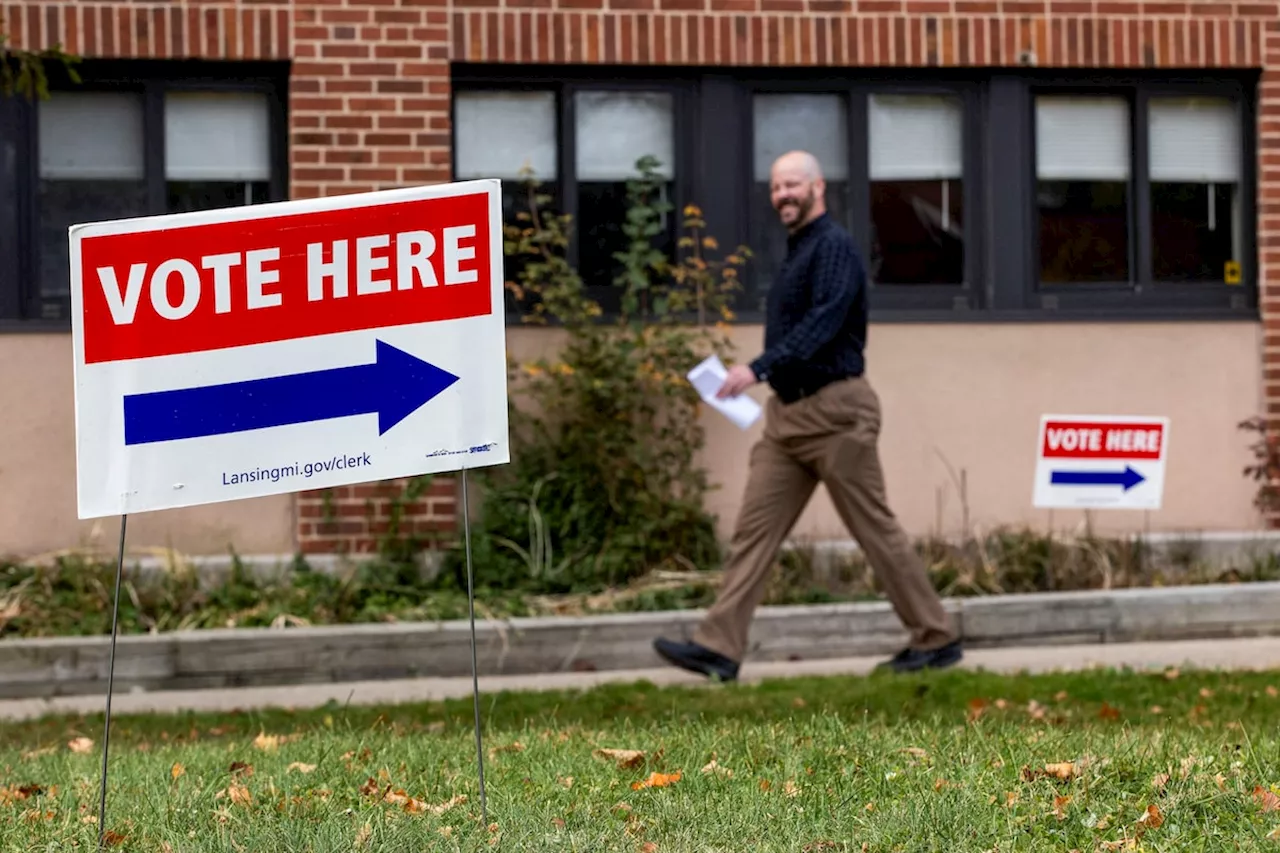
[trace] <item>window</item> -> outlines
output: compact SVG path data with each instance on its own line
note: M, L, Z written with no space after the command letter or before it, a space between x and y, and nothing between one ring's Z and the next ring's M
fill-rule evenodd
M670 203L674 194L674 102L669 92L578 91L574 98L574 139L580 269L588 286L601 287L610 285L623 269L613 254L627 250L629 239L621 229L628 211L627 181L637 174L637 162L646 155L657 159L656 171L665 180L659 201ZM678 212L665 215L665 231L654 240L654 246L670 255L674 250Z
M894 96L879 94L869 97L869 162L871 223L870 276L878 284L958 284L965 281L964 252L963 107L959 97L914 95Z
M1152 97L1149 102L1149 143L1152 277L1159 282L1223 282L1228 276L1228 267L1243 256L1241 236L1241 183L1242 163L1239 109L1230 100L1221 98Z
M1040 281L1050 283L1128 282L1130 277L1130 238L1131 117L1128 101L1120 97L1092 97L1061 95L1041 95L1035 101L1036 195L1039 218Z
M270 193L270 108L266 94L255 92L222 92L172 91L166 93L164 110L165 168L168 212L175 213L268 201Z
M77 223L144 215L150 211L146 178L143 124L143 98L139 93L77 92L57 92L50 100L37 102L37 132L39 159L38 217L40 225L39 256L39 298L53 309L63 299L69 300L68 228Z
M850 233L865 262L873 319L882 320L1204 319L1255 318L1258 300L1258 71L1215 69L1212 77L1151 69L860 68L856 75L805 68L521 68L461 64L453 71L455 177L502 177L507 221L512 223L521 165L531 165L576 230L567 255L607 314L615 308L626 186L642 154L662 160L663 194L678 210L688 201L700 206L720 252L744 243L750 250L735 311L738 322L761 321L772 282L787 253L787 235L770 200L770 167L792 149L810 151L822 164L829 215ZM673 214L654 242L669 249L680 218ZM520 260L508 258L508 278L515 276Z
M761 296L784 259L787 251L787 235L772 204L770 187L772 163L779 157L793 150L806 150L819 160L826 185L825 200L832 218L851 231L849 196L849 120L845 96L834 94L756 94L752 101L753 179L751 187L749 244L754 252L753 266L757 269L757 287Z
M50 98L27 103L15 99L0 107L0 153L11 152L17 165L11 169L0 161L0 184L8 175L12 186L0 189L0 224L6 232L0 243L7 257L0 265L0 320L39 319L65 321L69 317L71 284L68 263L68 228L74 224L280 200L287 197L282 96L288 79L283 69L246 62L244 78L225 80L226 68L191 62L86 60L79 67L81 83L53 78Z
M652 156L660 183L658 200L671 204L675 211L665 217L663 232L655 236L653 246L674 256L680 193L679 97L675 87L640 83L538 83L533 74L517 88L500 80L456 81L453 103L453 175L456 180L499 178L502 182L504 224L517 225L520 213L528 211L525 177L533 177L551 200L552 212L571 214L573 231L569 254L589 291L608 309L617 305L619 291L614 282L622 267L613 255L628 249L628 239L621 227L626 217L628 182L639 177L638 160ZM524 260L508 256L506 263L507 281L518 281Z

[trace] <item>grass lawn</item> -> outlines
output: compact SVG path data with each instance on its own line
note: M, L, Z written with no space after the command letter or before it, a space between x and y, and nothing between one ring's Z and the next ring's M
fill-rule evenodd
M484 697L489 826L479 820L471 702L206 715L119 717L114 728L108 824L114 849L144 852L518 850L591 851L1002 851L1280 851L1280 767L1280 674L1142 673L1101 671L1017 678L965 671L902 677L803 679L700 688L658 688L646 684L604 687L584 693L495 694ZM95 850L101 718L63 718L0 725L0 851Z

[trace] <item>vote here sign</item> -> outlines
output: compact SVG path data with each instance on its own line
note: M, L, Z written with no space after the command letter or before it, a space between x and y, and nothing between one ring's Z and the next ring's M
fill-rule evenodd
M78 512L85 518L195 505L509 462L500 195L496 179L361 194L78 225L69 230L76 410Z
M1051 508L1159 509L1162 502L1169 420L1161 417L1099 416L1045 416L1041 418L1033 499L1035 507Z

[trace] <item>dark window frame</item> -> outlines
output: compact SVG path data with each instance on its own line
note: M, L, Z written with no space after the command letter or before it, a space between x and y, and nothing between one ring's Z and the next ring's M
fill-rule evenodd
M850 213L851 234L868 270L868 284L873 304L880 310L966 311L979 307L981 297L978 285L982 277L982 253L975 250L974 242L979 236L983 205L981 170L981 124L978 112L978 84L967 79L939 80L818 78L798 80L745 80L746 109L741 130L745 152L745 170L738 175L743 187L751 187L754 182L753 158L754 136L751 106L755 94L834 94L842 97L845 105L848 166L848 188L845 202ZM945 96L959 99L962 112L962 160L964 258L963 281L944 284L885 284L874 281L870 273L871 243L870 98L875 95L898 95ZM746 275L747 297L756 304L742 313L762 317L760 306L763 296L753 269Z
M1243 80L1164 79L1133 75L1110 75L1103 77L1093 73L1074 78L1057 76L1029 79L1027 85L1029 107L1025 115L1027 147L1024 178L1031 190L1027 215L1029 247L1025 274L1030 285L1028 297L1046 311L1088 311L1137 317L1142 313L1177 316L1203 309L1211 317L1256 312L1258 298L1257 117L1256 95ZM1130 107L1129 250L1129 282L1045 283L1040 281L1038 216L1034 195L1036 181L1034 97L1038 94L1082 94L1124 97ZM1149 102L1153 96L1226 97L1239 107L1241 123L1241 282L1163 282L1155 279L1152 270L1152 227L1149 164Z
M670 201L674 209L667 215L674 219L678 237L681 212L691 196L697 138L695 110L697 106L696 84L673 74L645 74L643 69L635 69L629 74L613 74L603 77L590 69L521 69L499 66L483 70L460 69L455 71L451 86L455 97L450 100L450 123L456 123L456 95L462 92L487 91L510 92L551 92L555 97L557 160L557 176L554 183L536 175L545 190L554 187L559 212L571 216L572 231L566 253L569 262L583 274L585 292L598 301L607 316L617 311L620 304L620 290L610 283L591 284L586 271L579 269L580 241L578 178L576 172L576 122L575 95L580 92L659 92L672 95L674 163L666 164L672 169L673 195ZM510 292L505 297L508 322L519 320L520 313ZM450 173L457 174L456 145L450 145Z
M964 107L964 228L966 281L955 285L871 285L872 322L1065 322L1257 321L1259 313L1258 162L1258 70L1215 69L1212 81L1199 73L1138 69L1068 71L1036 68L858 69L857 79L833 69L786 68L642 67L609 68L574 66L535 69L461 64L454 66L454 92L470 88L507 89L629 85L652 89L674 84L687 94L686 111L678 116L677 155L689 158L677 167L677 181L706 212L712 232L723 247L749 242L751 227L748 205L753 177L751 99L755 93L833 93L845 96L849 123L851 232L865 254L868 249L870 198L866 112L871 94L944 94L961 97ZM1034 94L1040 92L1082 92L1125 96L1131 100L1131 283L1108 285L1040 283L1036 194ZM1150 194L1146 166L1149 98L1159 96L1231 96L1241 109L1241 280L1240 284L1151 281ZM750 263L735 322L759 323L763 317ZM561 150L561 162L572 165L572 151ZM573 127L561 116L560 138Z
M50 68L50 91L55 98L58 92L135 92L143 98L144 179L147 184L149 215L163 214L167 206L164 141L164 96L166 91L261 92L269 97L270 171L268 202L283 201L289 197L288 97L289 63L256 61L231 63L159 60L86 60L76 67L82 81L73 84L59 68ZM0 123L0 151L8 138L16 145L18 166L12 182L17 199L14 214L15 252L7 268L0 259L0 331L65 331L70 329L70 297L43 297L40 292L39 199L39 150L38 103L12 98L0 103L0 117L8 110L14 121ZM4 174L0 172L0 226L5 225Z

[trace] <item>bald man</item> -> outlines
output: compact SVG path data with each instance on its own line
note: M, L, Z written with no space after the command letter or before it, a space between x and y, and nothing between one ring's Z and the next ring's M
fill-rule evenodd
M788 253L769 291L764 352L749 364L732 367L718 396L735 397L760 381L767 381L774 393L767 402L764 435L751 450L749 475L719 595L689 642L655 639L654 648L669 663L719 680L734 681L747 650L749 628L781 546L820 482L825 485L840 517L858 543L910 638L908 646L881 666L899 672L951 666L962 658L961 644L922 563L888 505L877 445L882 420L878 396L864 377L864 349L867 333L867 282L861 259L849 234L827 214L820 163L808 152L792 151L777 159L771 169L771 202L788 234Z

